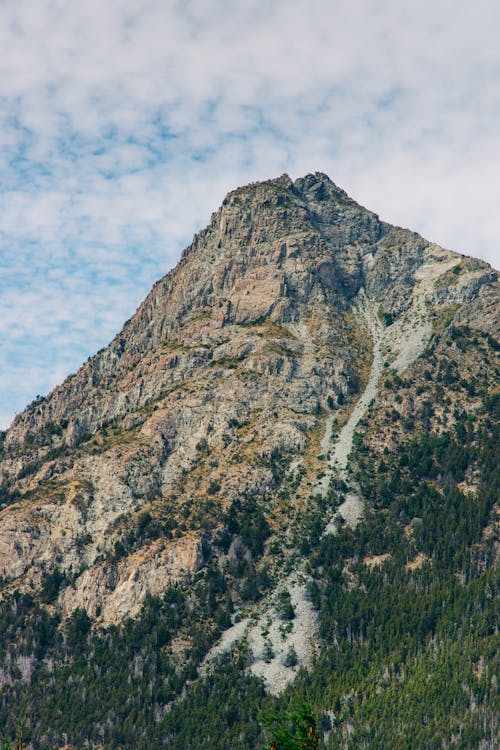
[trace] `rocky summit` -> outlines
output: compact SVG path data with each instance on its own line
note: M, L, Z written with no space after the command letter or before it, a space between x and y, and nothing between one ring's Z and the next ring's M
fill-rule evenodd
M486 624L471 623L459 607L478 606L488 620L487 601L498 552L494 519L498 473L491 477L498 426L500 276L488 264L441 248L411 231L389 225L351 199L325 175L318 173L292 181L287 175L232 191L165 278L161 279L115 339L50 394L31 403L2 436L0 459L0 591L5 647L0 646L0 726L13 727L16 701L28 701L28 728L35 747L261 747L255 706L293 689L308 690L323 718L323 740L328 747L434 747L493 747L488 693L492 686L490 631ZM444 718L421 712L398 731L385 716L385 729L372 729L382 695L395 702L398 684L415 692L418 669L431 677L441 654L452 665L456 638L473 634L469 681ZM237 671L250 715L241 708L241 695L224 692L222 716L212 705L207 736L198 735L185 716L200 709L199 691L210 682L221 692L229 669ZM69 674L76 703L87 701L84 720L65 719L60 697ZM127 682L119 706L110 699L87 702L111 679ZM119 644L124 657L121 678L101 661ZM399 621L414 597L427 622ZM398 602L379 624L381 603ZM457 745L453 733L479 738ZM448 602L440 587L445 579L454 598ZM442 609L428 603L439 589ZM418 727L422 744L411 744ZM393 636L383 629L395 621Z

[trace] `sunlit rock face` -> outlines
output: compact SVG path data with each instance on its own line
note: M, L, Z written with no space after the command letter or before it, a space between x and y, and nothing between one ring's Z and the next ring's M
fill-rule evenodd
M106 624L137 614L147 594L159 595L173 582L190 580L211 556L223 554L218 546L224 514L236 497L260 502L269 519L271 534L286 533L287 517L280 514L281 465L304 467L292 501L297 508L309 498L312 474L321 470L321 439L327 419L341 418L354 405L369 375L373 349L372 335L357 312L361 299L366 299L387 330L384 353L401 373L419 356L443 319L493 336L498 335L498 274L486 264L439 248L413 232L388 225L349 198L324 175L315 174L293 181L287 176L231 191L204 231L197 234L174 270L161 279L115 339L44 399L36 401L17 417L6 436L0 463L0 572L3 589L47 590L47 577L58 569L67 583L50 601L66 615L78 606ZM402 342L413 334L415 348L404 348Z

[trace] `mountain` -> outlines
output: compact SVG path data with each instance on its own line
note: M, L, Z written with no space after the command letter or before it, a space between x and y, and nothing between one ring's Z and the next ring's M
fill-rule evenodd
M22 705L33 747L174 748L258 748L263 742L257 714L266 705L286 706L293 694L308 695L319 714L327 747L494 747L495 586L498 554L495 519L498 479L499 274L485 263L441 248L411 231L386 224L319 173L293 181L287 175L232 191L171 272L161 279L115 339L45 398L35 400L2 436L0 463L0 726L12 733Z

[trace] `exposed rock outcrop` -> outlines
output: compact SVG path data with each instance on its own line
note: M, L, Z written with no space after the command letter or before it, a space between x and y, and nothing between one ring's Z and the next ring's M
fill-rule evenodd
M185 580L203 566L202 539L204 531L214 540L224 524L223 516L235 498L259 498L274 532L278 527L279 486L290 462L298 460L304 468L294 501L297 507L306 502L319 470L327 468L326 458L318 460L325 423L352 406L366 386L374 354L372 334L354 308L363 295L384 331L379 367L389 358L400 374L422 353L442 315L490 335L498 334L498 274L486 264L441 249L408 230L392 227L353 201L321 173L292 181L286 176L231 191L205 230L198 233L174 270L161 279L115 339L44 399L36 401L17 417L7 434L0 463L0 572L4 588L37 589L48 573L58 567L68 580L56 603L66 614L79 607L108 624L136 614L147 593L160 594L174 581ZM401 345L413 336L417 349Z

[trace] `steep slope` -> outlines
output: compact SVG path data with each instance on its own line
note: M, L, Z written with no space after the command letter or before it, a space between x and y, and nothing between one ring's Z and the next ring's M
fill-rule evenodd
M185 252L177 268L160 281L116 339L45 399L32 405L15 420L5 439L1 473L4 501L23 499L3 510L0 543L0 569L7 581L39 581L41 568L52 570L55 565L77 577L77 594L62 599L63 606L80 604L95 617L98 597L105 622L136 613L147 590L159 593L153 582L157 566L165 571L165 581L195 571L202 563L199 520L228 505L235 495L267 494L277 483L270 466L271 456L291 457L307 448L311 454L326 411L338 408L338 401L355 394L369 364L371 341L350 309L361 286L385 315L406 321L405 309L418 305L419 274L428 264L439 272L460 260L409 232L384 225L376 216L358 206L321 174L293 182L286 177L231 192L208 226ZM147 509L162 526L179 530L179 512L187 518L186 533L168 543L140 545L138 559L118 563L118 580L110 591L107 557L134 523L134 515ZM497 276L483 263L463 259L456 285L438 290L429 302L431 309L475 299ZM415 336L422 347L430 332L430 316L421 315L427 334Z
M131 697L144 722L119 742L125 747L144 747L187 684L204 674L207 681L227 651L241 659L272 693L279 693L308 666L319 703L349 737L351 720L332 708L354 689L347 678L341 695L320 689L330 646L371 642L366 630L356 631L354 607L350 636L332 602L346 613L361 590L370 598L374 579L383 575L405 592L409 575L466 577L468 582L489 575L495 556L491 478L485 495L481 456L491 449L498 379L499 275L486 264L440 248L412 232L385 224L338 189L325 175L314 174L293 182L286 176L231 192L206 229L197 235L176 268L160 281L114 341L50 394L18 416L4 438L1 459L0 566L6 648L2 675L4 707L14 704L30 681L42 685L35 704L59 706L57 668L49 690L42 676L50 664L78 662L79 637L87 644L89 663L120 680L108 660L119 646L133 672L153 687L154 708ZM461 504L470 518L482 508L472 527L455 535L460 556L444 571L438 535L426 513L427 504L442 521L434 492L448 509ZM118 741L102 703L89 710L112 748ZM458 470L441 443L454 446L465 428L469 449ZM446 468L446 482L432 468L439 452ZM424 445L428 455L420 474L412 468ZM14 647L19 626L25 630L20 652ZM380 609L382 590L375 588L372 605ZM464 565L465 555L483 562ZM122 623L120 631L98 629ZM160 656L163 667L148 672ZM49 730L40 721L34 734Z

